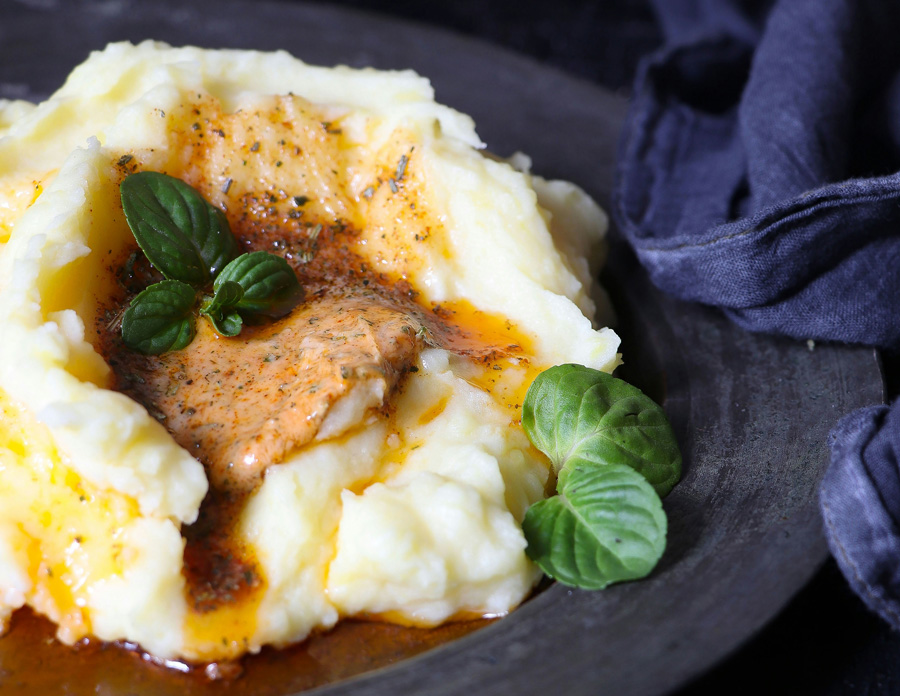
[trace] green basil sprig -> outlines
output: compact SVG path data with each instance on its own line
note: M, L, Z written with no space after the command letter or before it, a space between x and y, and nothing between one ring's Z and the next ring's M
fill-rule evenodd
M191 284L196 287L206 285L238 252L237 243L221 210L206 202L196 189L179 179L158 172L146 171L127 176L120 185L121 200L126 220L140 247L150 261L166 278Z
M193 340L195 333L192 311L197 293L190 285L176 280L165 280L148 287L134 298L128 310L124 313L122 323L122 333L127 345L133 349L146 354L158 354L171 350L178 350L185 347Z
M120 185L121 201L127 222L138 244L148 259L167 279L144 290L133 299L123 316L122 335L126 346L146 354L157 354L186 347L195 335L194 311L202 291L214 281L212 296L204 296L198 313L209 319L217 332L225 336L235 336L241 331L244 315L262 314L275 317L288 313L302 297L302 289L294 272L283 258L261 251L238 255L238 245L221 210L208 203L197 190L179 179L160 173L147 171L127 175Z
M227 281L215 287L215 295L204 299L200 309L200 314L207 317L211 322L216 331L222 335L231 337L239 334L242 327L242 319L236 310L245 293L241 285L233 281Z
M599 466L590 464L573 467L559 489L559 495L537 502L527 512L522 526L528 543L527 553L547 575L564 584L585 589L601 589L614 582L640 578L649 574L664 551L667 523L659 497L644 479L631 468L617 463Z
M564 479L566 475L565 465L569 458L578 456L590 462L626 464L643 475L660 496L665 496L681 477L681 456L671 427L662 409L637 388L608 374L579 365L561 365L548 369L539 375L528 390L523 408L523 426L535 446L550 457L559 476Z
M283 258L263 251L257 251L242 255L230 262L216 279L214 288L218 294L222 285L229 282L238 283L243 289L243 295L235 305L236 309L276 317L282 316L290 311L297 303L301 290L293 270Z
M528 390L523 406L523 428L533 444L550 458L558 477L557 496L536 503L527 510L522 526L528 545L526 552L547 575L567 585L597 590L611 583L644 577L654 568L665 548L667 522L660 500L681 477L681 456L671 427L661 407L631 385L608 374L579 365L559 365L540 374Z

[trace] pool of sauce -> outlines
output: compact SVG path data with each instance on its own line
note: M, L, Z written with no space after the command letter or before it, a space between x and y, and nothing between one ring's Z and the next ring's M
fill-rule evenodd
M283 649L264 648L259 654L247 656L235 663L203 665L192 668L180 662L160 663L129 647L92 640L67 647L54 639L55 628L52 623L24 608L14 615L10 632L0 640L0 692L5 696L34 696L38 694L63 694L78 696L102 694L205 696L278 696L317 687L395 663L466 635L492 622L486 619L448 623L435 629L420 629L375 622L343 620L330 632L315 634L300 644Z

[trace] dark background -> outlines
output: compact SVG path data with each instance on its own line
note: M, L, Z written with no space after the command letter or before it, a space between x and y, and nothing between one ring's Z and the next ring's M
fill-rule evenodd
M714 670L677 692L677 696L703 696L715 694L755 694L805 696L826 696L900 694L900 636L869 611L847 587L835 563L829 559L812 581L770 625ZM460 0L450 3L433 3L409 0L341 0L329 3L428 24L476 38L519 52L609 89L627 95L640 57L660 45L662 38L647 0L602 0L595 2L564 0L541 2L527 0L511 3ZM896 354L885 356L889 397L900 393L900 371Z

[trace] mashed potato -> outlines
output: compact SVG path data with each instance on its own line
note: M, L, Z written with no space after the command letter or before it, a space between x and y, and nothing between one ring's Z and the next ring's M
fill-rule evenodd
M229 659L267 644L286 645L347 616L366 616L430 626L454 618L508 612L527 596L540 574L526 557L520 523L527 506L544 496L550 472L545 458L530 445L519 424L523 394L537 372L568 361L610 371L617 365L618 339L612 331L592 327L597 316L588 257L605 230L605 216L583 192L566 182L546 182L477 152L482 146L468 117L435 103L428 81L412 73L311 67L283 53L211 51L148 43L112 45L79 66L53 98L39 105L0 103L0 409L0 622L26 603L55 621L65 643L87 636L135 642L154 655L198 660ZM118 184L135 170L155 170L185 179L225 212L241 245L277 252L290 261L302 282L324 297L347 285L375 287L392 307L407 307L417 323L412 361L396 385L351 389L330 405L314 440L271 461L260 480L239 495L211 483L202 455L188 450L173 420L155 411L145 388L160 363L133 363L114 350L117 311L127 298L122 279L136 249L119 201ZM215 397L232 409L228 388ZM167 397L192 381L166 386Z

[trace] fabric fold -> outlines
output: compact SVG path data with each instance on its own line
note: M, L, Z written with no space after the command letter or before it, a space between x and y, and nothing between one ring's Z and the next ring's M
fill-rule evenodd
M881 0L653 0L667 43L642 61L620 144L618 176L612 210L621 230L658 287L682 299L717 306L747 330L900 350L900 40L900 4ZM893 626L900 629L900 400L891 407L875 406L844 417L831 434L832 459L821 488L821 505L829 546L854 590Z
M832 462L821 487L820 500L827 538L832 554L852 588L870 608L878 613L895 628L900 628L900 522L896 502L900 496L900 478L897 466L899 449L891 433L900 427L900 409L877 406L857 411L843 419L832 433Z
M884 111L900 110L900 100L877 99L900 73L900 16L884 17L887 3L870 0L797 0L776 5L755 48L746 42L751 19L740 37L714 28L714 34L667 46L648 58L639 73L623 137L613 213L657 286L683 299L721 306L746 328L801 337L885 346L900 344L900 253L899 158L885 164L884 152L900 152L900 136L878 149L867 143L874 135L856 122L885 122ZM706 10L734 17L735 1L706 5ZM658 1L658 11L664 16L686 3ZM861 51L864 36L882 43ZM860 162L862 150L882 154Z

